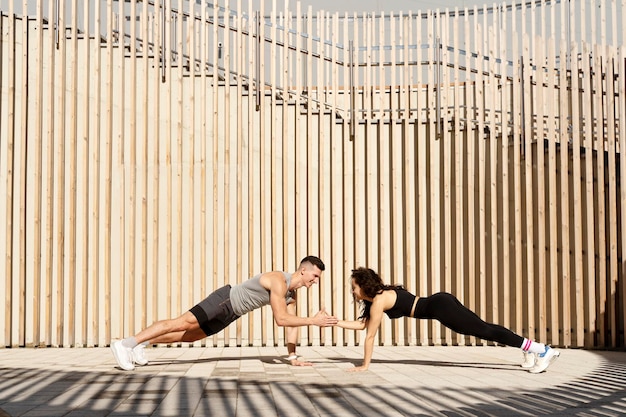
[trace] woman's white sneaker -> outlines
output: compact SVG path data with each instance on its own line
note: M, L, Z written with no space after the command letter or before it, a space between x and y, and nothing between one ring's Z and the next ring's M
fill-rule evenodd
M148 361L145 355L145 346L144 344L140 344L138 345L132 349L132 356L135 364L143 366L148 364Z
M522 368L526 369L530 369L534 367L536 362L536 354L528 352L523 352L524 360L522 364L521 365Z
M560 352L546 345L545 351L541 354L537 354L535 366L528 371L531 373L540 373L545 371L551 364L553 362L560 356Z

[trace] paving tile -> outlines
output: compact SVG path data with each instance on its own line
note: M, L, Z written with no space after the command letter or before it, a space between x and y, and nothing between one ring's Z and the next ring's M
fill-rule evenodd
M199 347L150 347L146 352L151 363L132 372L118 371L108 348L0 349L0 416L140 416L304 416L432 416L587 415L617 416L626 414L626 352L611 352L562 349L562 356L545 374L533 375L520 368L521 353L515 349L491 346L377 346L371 366L367 372L352 373L346 371L361 361L362 347L298 347L299 354L314 363L314 367L292 367L282 359L285 349L281 347Z

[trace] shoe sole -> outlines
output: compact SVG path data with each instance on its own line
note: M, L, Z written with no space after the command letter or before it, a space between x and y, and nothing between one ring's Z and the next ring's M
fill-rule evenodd
M143 366L147 365L149 362L146 358L145 360L145 356L143 360L137 360L137 358L135 356L135 349L133 349L132 352L132 357L133 361L136 365ZM145 351L144 354L145 355Z
M551 356L549 360L542 369L535 371L532 369L529 370L530 373L538 374L539 373L545 372L548 367L555 361L557 360L560 355L560 352L556 352L553 356Z
M121 362L118 356L117 350L114 346L114 344L111 344L110 348L118 365L121 369L129 371L134 370L134 366L131 368L126 368L121 365Z
M140 366L144 366L148 364L150 362L146 360L145 362L143 361L138 361L134 359L135 364Z

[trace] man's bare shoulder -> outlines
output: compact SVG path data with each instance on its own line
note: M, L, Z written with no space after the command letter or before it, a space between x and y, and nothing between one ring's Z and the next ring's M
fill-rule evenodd
M260 276L259 283L266 289L271 291L272 288L276 288L276 286L286 286L286 284L283 272L277 271L272 271L264 273Z

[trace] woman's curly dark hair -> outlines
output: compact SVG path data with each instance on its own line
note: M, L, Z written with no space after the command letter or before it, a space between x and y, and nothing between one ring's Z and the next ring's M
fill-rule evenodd
M375 271L369 268L359 267L352 271L351 277L360 288L365 296L372 298L386 290L403 288L399 285L386 285ZM359 320L363 319L368 320L370 317L371 302L366 300L361 300L362 306L362 311Z

